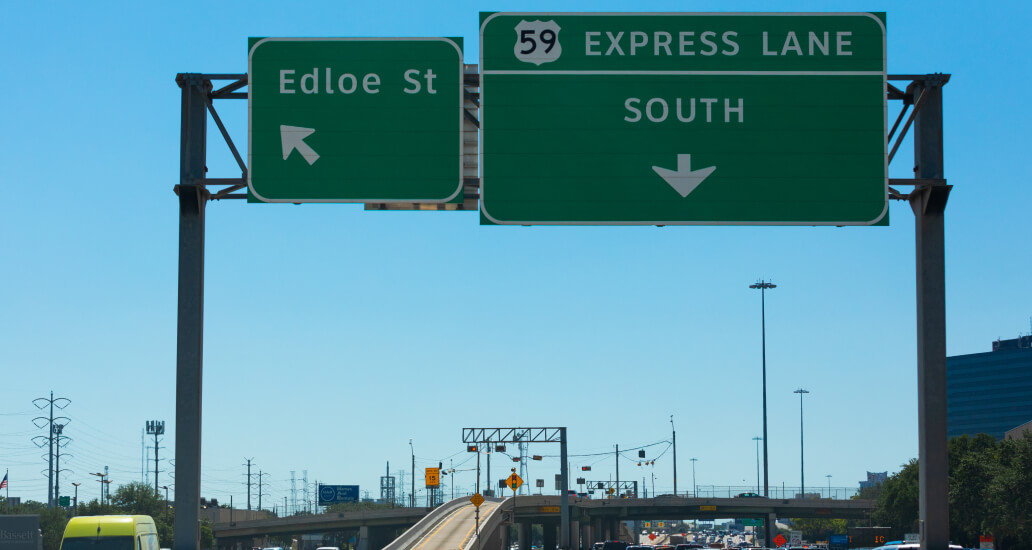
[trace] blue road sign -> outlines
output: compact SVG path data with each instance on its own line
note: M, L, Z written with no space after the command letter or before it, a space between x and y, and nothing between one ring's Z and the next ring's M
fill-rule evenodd
M327 505L346 502L354 502L358 500L359 492L359 485L326 485L320 484L318 488L318 505Z

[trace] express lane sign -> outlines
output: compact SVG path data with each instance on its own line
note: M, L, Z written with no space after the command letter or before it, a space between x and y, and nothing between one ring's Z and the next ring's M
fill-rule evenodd
M480 33L482 218L488 224L706 224L867 225L880 222L887 212L885 15L860 13L635 14L483 13Z

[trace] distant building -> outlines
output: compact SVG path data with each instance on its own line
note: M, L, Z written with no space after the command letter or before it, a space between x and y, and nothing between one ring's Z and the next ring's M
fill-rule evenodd
M1024 432L1032 433L1032 419L1030 421L1006 432L1005 438L1010 440L1019 439L1024 437Z
M947 437L985 433L1001 440L1008 431L1029 421L1032 417L1032 335L1010 340L998 340L992 344L992 352L947 357L946 369L947 385Z
M859 482L861 490L862 489L878 486L888 479L888 472L867 472L867 480Z

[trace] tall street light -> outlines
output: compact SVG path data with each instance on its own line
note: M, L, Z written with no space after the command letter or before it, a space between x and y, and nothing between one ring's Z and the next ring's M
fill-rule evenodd
M73 502L73 516L77 516L77 494L78 488L81 484L81 482L72 482L72 484L75 488L75 494Z
M760 474L759 465L759 441L763 439L762 437L756 436L752 438L756 443L756 453L757 475L757 493L759 493Z
M762 386L763 390L762 401L763 427L763 456L764 486L763 497L769 497L769 487L768 481L769 477L768 459L767 406L766 372L765 357L765 290L776 288L774 284L762 280L749 286L749 288L761 290L761 319L762 365Z
M168 490L169 490L168 486L161 486L161 488L165 490L165 519L167 522L169 503Z
M800 492L801 498L805 498L804 464L803 455L803 395L811 392L802 388L800 388L792 392L800 395L800 441L801 485Z
M695 458L691 458L690 460L692 463L693 488L693 498L697 498L697 488L695 474L695 463L699 459Z
M90 475L98 476L99 477L98 481L100 482L101 490L101 496L100 503L102 507L104 503L105 484L104 486L105 479L108 474L106 473L91 473Z
M410 448L412 459L411 491L410 498L410 507L414 508L415 486L415 475L416 477L415 466L414 452L413 441L410 437Z

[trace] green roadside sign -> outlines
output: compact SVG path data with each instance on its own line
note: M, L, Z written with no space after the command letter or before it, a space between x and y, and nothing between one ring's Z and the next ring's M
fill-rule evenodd
M860 13L608 14L526 13L482 13L480 36L481 92L481 220L488 224L544 224L870 225L887 222L885 15Z
M68 496L59 496L59 506L66 507L71 506L71 498Z
M248 196L263 202L447 202L461 198L462 186L463 63L460 40L445 38L250 38L248 66Z
M763 526L763 519L756 519L746 518L742 520L743 526Z

